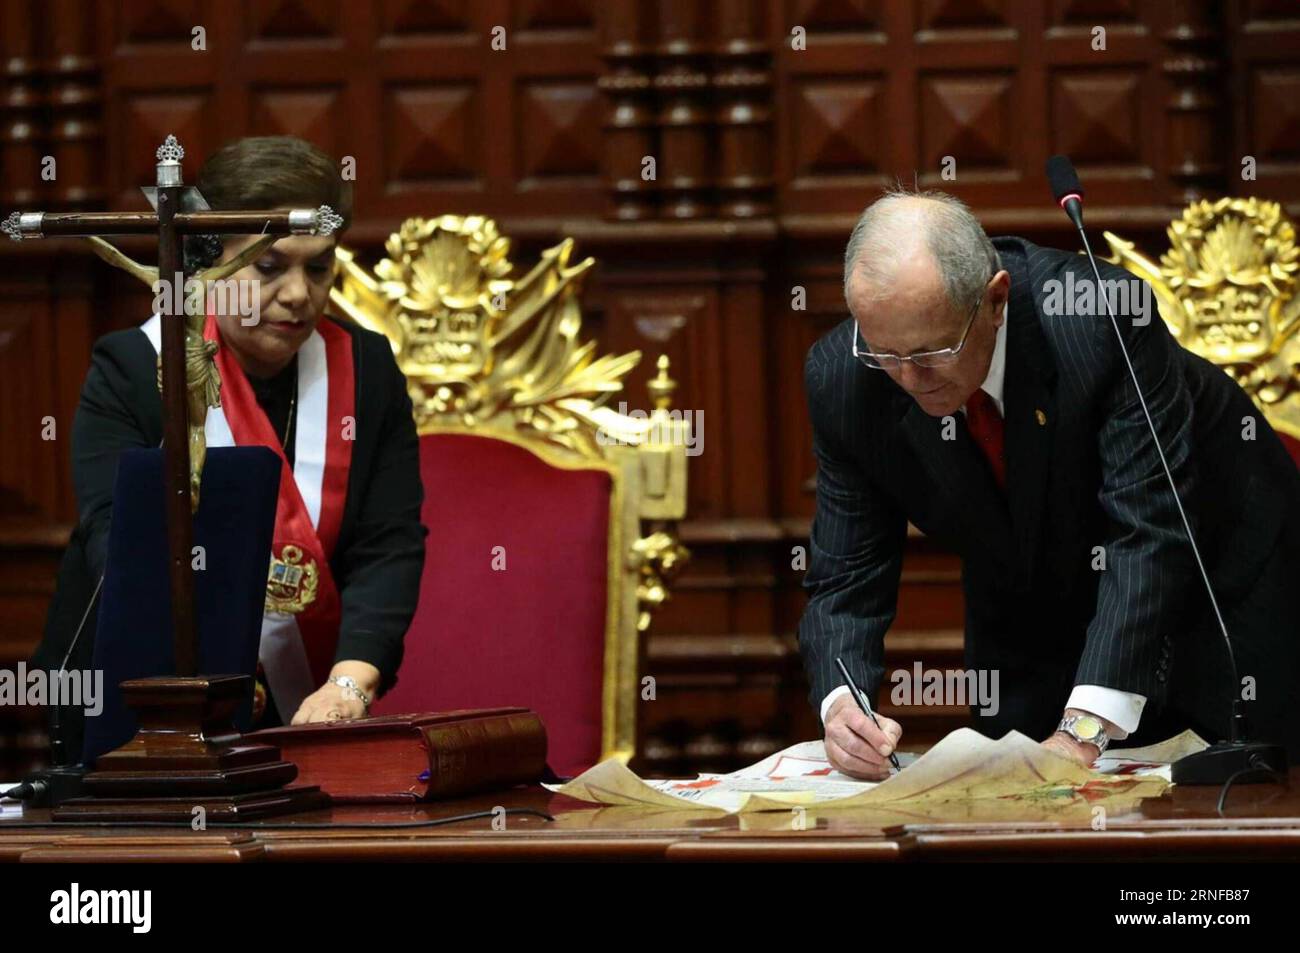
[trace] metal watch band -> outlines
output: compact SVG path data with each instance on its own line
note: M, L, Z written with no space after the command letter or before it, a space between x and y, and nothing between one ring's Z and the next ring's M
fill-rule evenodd
M1086 716L1073 715L1063 718L1058 726L1058 730L1063 731L1081 743L1092 744L1098 748L1099 755L1107 749L1110 740L1099 718L1090 715ZM1085 717L1089 717L1098 722L1101 727L1101 733L1096 738L1085 738L1079 735L1074 726L1080 720Z

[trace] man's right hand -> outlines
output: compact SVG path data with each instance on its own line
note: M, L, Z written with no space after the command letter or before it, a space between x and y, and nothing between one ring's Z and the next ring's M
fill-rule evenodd
M902 733L902 728L897 722L877 714L880 728L859 709L850 694L846 693L831 703L825 722L825 749L830 764L839 772L858 779L876 781L884 780L890 773L889 754L895 750Z

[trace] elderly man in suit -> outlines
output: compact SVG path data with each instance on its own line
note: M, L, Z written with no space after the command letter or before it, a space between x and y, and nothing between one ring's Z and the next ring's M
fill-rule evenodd
M1231 685L1225 647L1137 393L1102 302L1076 292L1095 283L1085 258L1013 238L990 239L964 204L944 193L889 193L864 211L845 249L845 295L852 317L815 343L806 360L805 379L817 461L817 501L806 586L811 596L800 625L801 650L832 764L854 777L883 778L903 728L888 717L873 725L843 686L834 660L841 657L856 682L874 698L883 678L883 638L894 616L908 521L963 556L967 667L975 673L996 673L999 698L973 712L976 728L994 737L1015 728L1086 764L1116 738L1138 743L1191 726L1211 741L1225 736L1232 700L1240 693L1257 736L1300 751L1300 616L1292 581L1300 559L1300 474L1262 415L1226 373L1177 345L1145 293L1132 294L1116 316L1217 595L1244 684ZM1147 290L1125 271L1103 265L1103 278Z

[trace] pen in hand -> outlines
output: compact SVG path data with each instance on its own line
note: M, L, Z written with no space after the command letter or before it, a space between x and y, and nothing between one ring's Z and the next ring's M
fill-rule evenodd
M865 695L858 687L840 657L836 657L835 661L852 696L863 713L868 716L878 729L881 727ZM901 765L896 755L892 751L888 757L893 767L901 771Z

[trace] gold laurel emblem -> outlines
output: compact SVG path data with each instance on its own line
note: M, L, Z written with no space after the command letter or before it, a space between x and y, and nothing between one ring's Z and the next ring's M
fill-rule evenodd
M309 559L303 562L303 549L287 543L277 558L273 551L267 581L266 612L297 615L315 600L318 582L318 569L314 560Z
M254 695L252 713L252 724L257 725L261 720L266 710L267 697L267 693L265 688L261 682L255 680L254 685Z

